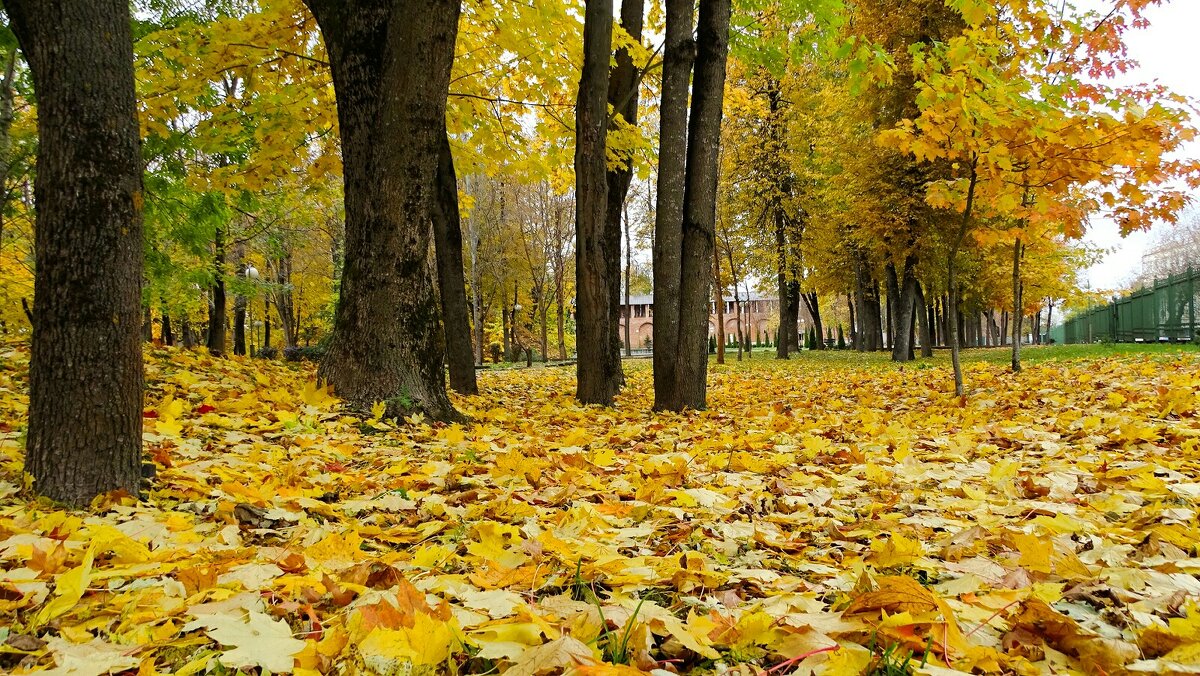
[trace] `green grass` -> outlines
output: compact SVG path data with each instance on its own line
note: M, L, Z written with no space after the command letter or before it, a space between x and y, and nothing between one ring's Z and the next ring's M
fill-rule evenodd
M1124 356L1150 356L1170 359L1182 354L1200 355L1200 346L1189 344L1163 344L1124 343L1110 344L1022 346L1021 357L1023 365L1058 360L1085 360ZM890 352L859 353L851 350L804 351L790 359L799 365L806 364L815 366L860 368L868 366L913 368L950 366L950 350L939 347L932 358L918 358L913 362L902 364L890 362ZM1011 359L1011 347L965 348L961 354L963 364L979 363L1008 364ZM774 348L758 348L750 357L755 362L775 361ZM736 363L736 350L726 351L726 365ZM715 355L709 362L715 362Z

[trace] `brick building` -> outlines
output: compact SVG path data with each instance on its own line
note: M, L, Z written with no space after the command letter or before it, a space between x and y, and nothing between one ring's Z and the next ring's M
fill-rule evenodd
M760 336L770 336L774 341L774 333L778 325L778 299L767 297L752 291L740 293L740 303L743 313L743 329L748 331L750 339L756 342ZM630 326L630 342L634 348L652 347L653 323L653 295L633 295L623 308L620 320L620 336L624 341L626 321ZM736 335L737 321L732 293L725 297L724 319L726 335ZM709 336L716 335L717 320L715 303L710 303Z

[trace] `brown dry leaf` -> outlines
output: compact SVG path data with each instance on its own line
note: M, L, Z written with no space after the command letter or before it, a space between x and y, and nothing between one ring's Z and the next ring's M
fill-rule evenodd
M889 613L897 613L901 612L918 613L934 611L938 608L937 599L931 592L914 579L906 576L887 576L877 579L877 590L864 593L855 598L843 613L848 615L865 612L885 611Z

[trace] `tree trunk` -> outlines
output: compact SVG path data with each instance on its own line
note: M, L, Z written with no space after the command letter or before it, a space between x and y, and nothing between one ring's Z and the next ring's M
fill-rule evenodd
M674 410L706 408L707 347L710 285L720 281L710 278L711 261L715 260L715 225L720 137L728 47L731 0L700 0L697 26L697 49L691 109L689 119L681 265L679 339L676 355Z
M1013 314L1011 367L1013 372L1020 372L1022 368L1020 357L1020 352L1022 336L1022 327L1024 314L1023 309L1022 286L1020 272L1020 265L1024 247L1021 239L1017 238L1014 243L1013 264L1012 272L1013 304L1014 309Z
M175 341L170 315L164 312L162 315L162 331L161 333L163 344L169 346L173 346Z
M799 313L798 292L798 285L789 279L788 251L787 246L786 216L781 206L775 205L774 214L777 278L778 283L780 326L780 338L777 342L776 351L776 359L788 359L791 352L799 352L797 341Z
M630 304L631 258L631 247L630 228L627 207L624 211L625 260L624 279L624 302L623 306L624 320L624 343L626 356L631 356L631 316L632 310ZM612 194L610 180L610 199ZM612 177L612 171L608 176Z
M912 333L918 286L915 274L916 261L912 257L907 257L899 274L890 262L887 271L889 296L895 296L894 302L889 300L892 317L892 349L891 360L895 362L905 362L913 359Z
M919 325L921 348L921 354L923 358L933 356L933 346L934 342L933 329L935 322L930 308L927 304L923 288L920 282L915 282L914 309Z
M850 294L847 294L847 303L849 320L848 321L848 327L850 335L850 349L858 350L858 337L856 322L855 303Z
M36 492L75 507L87 506L94 496L117 489L137 496L141 476L143 379L142 346L137 329L140 316L143 248L142 235L142 163L134 81L130 4L117 0L63 3L44 0L7 0L4 5L31 72L38 103L38 148L35 187L35 273L25 470L32 475Z
M575 163L576 172L577 380L576 398L583 403L610 406L620 387L621 376L616 313L614 309L620 249L614 243L608 227L608 190L606 165L606 137L608 129L607 98L613 13L612 0L589 0L585 6L584 55L576 109L576 132Z
M238 356L243 356L247 354L246 332L247 310L247 300L245 296L239 294L235 296L234 305L234 342L233 353ZM244 267L245 248L244 244L240 243L235 246L234 253L235 257L234 266L238 271L238 275L244 275L245 265Z
M733 287L734 297L735 322L738 339L738 350L737 357L738 361L743 360L743 351L749 351L749 342L743 331L742 314L742 303L740 297L739 284L739 280L734 263L733 253L731 247L727 247L726 250L729 261L730 269L730 275ZM718 271L716 286L720 286L720 276Z
M653 253L654 319L653 325L654 347L653 360L654 410L665 410L679 407L674 387L676 350L679 343L684 199L686 179L689 81L694 57L692 0L665 0L665 40L661 87L659 160Z
M458 183L448 134L443 130L436 175L436 196L434 203L433 232L439 294L441 302L446 359L449 364L449 386L461 394L478 394L477 386L463 263L463 246L458 194Z
M969 180L965 206L961 218L959 230L949 252L947 263L947 286L949 293L949 302L948 313L950 317L958 317L959 313L958 305L960 290L957 286L957 271L956 260L959 249L969 229L972 210L978 178L976 168L978 160L974 158L969 167ZM951 320L949 338L956 396L964 396L964 387L960 356L959 326L957 321Z
M712 286L713 290L714 307L716 316L716 352L718 364L724 364L727 339L724 326L724 300L720 283L719 257L714 247L713 266L712 273L715 281Z
M143 342L152 342L153 338L153 324L152 311L150 307L147 305L143 307L143 314L141 330Z
M616 332L623 307L628 308L629 245L628 218L625 223L626 257L626 279L625 304L621 303L620 260L622 217L633 171L633 154L623 154L619 157L624 165L606 172L607 195L605 231L609 249L616 253L610 258L608 275L610 282L611 306L610 315L613 319L613 337L617 342L617 366L620 370L619 337ZM615 115L619 115L628 125L638 126L639 84L638 69L627 49L617 50L607 86L607 99ZM621 27L636 41L641 41L645 0L621 0ZM629 318L625 323L624 345L626 356L631 354Z
M824 330L819 307L819 300L816 292L808 292L801 294L813 324L813 329L817 338L813 348L815 350L823 350L825 347L825 339Z
M1047 304L1046 334L1048 337L1052 328L1052 316L1054 305L1053 299L1048 299Z
M329 349L318 372L344 401L361 408L387 400L390 414L400 415L415 407L436 421L462 418L447 398L435 284L428 264L439 152L445 140L444 120L460 5L459 0L364 0L350 4L336 0L305 0L321 29L326 44L337 101L342 147L345 212L345 247L340 292Z
M215 231L213 267L213 281L210 291L209 320L206 345L210 353L215 356L222 356L226 349L226 320L227 304L225 282L224 278L226 258L225 241L225 225L218 225Z

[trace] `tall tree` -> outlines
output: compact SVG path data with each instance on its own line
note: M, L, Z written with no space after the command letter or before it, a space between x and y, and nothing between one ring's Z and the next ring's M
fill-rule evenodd
M585 12L583 65L577 100L575 164L576 170L576 196L577 354L577 398L584 403L610 405L620 386L620 355L617 341L618 317L612 303L619 276L619 222L616 240L609 235L607 219L608 186L606 168L606 137L608 129L607 99L613 12L613 0L587 0Z
M463 262L463 246L456 171L448 135L443 133L443 141L440 146L436 178L437 182L433 224L434 240L444 333L451 388L463 394L478 394Z
M142 168L134 82L130 5L122 0L65 3L48 0L7 0L4 5L29 66L38 98L39 144L36 183L36 262L26 467L39 493L75 506L85 505L98 494L118 488L136 494L140 478L143 371L139 332L142 267Z
M330 346L318 372L343 399L360 406L388 400L392 414L414 406L437 420L459 418L445 391L444 360L435 285L429 259L438 157L445 140L445 111L460 5L459 0L304 0L319 24L326 44L337 103L342 149L345 201L345 247L340 292Z
M615 64L611 71L608 89L608 102L616 116L612 122L614 129L623 125L636 127L638 120L640 77L629 48L623 47L616 51ZM620 165L607 171L606 229L608 248L617 252L621 250L622 215L626 210L625 203L633 173L633 152L618 152ZM633 41L641 41L645 0L621 0L621 27ZM619 256L613 256L609 261L609 271L611 316L618 319L622 311ZM629 321L626 320L624 341L627 355L631 349L629 342ZM617 362L619 367L620 336L616 336L617 346ZM628 221L625 222L625 234L628 241ZM627 261L630 254L627 247ZM628 295L627 284L624 292ZM628 307L628 297L624 305Z
M690 78L694 54L692 0L665 0L665 37L661 92L657 192L653 254L654 321L653 326L654 351L653 356L654 408L660 410L675 408L674 384L675 348L679 340L679 325L683 210L687 154L687 110Z
M706 405L707 348L710 289L714 261L716 202L721 124L723 109L731 7L731 0L700 0L696 48L695 75L687 133L687 147L680 243L677 340L674 346L666 345L673 358L673 377L663 394L661 409L680 410L687 408L704 409ZM659 406L659 394L656 390L656 406Z

